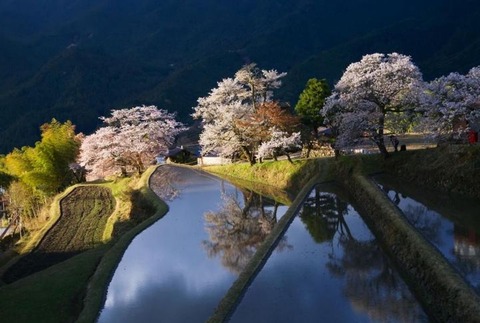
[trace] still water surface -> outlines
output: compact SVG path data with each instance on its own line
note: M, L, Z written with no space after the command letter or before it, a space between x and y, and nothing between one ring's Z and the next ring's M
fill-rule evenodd
M239 189L215 177L189 169L170 166L161 166L150 181L155 192L164 199L168 201L169 211L165 217L138 235L129 246L117 268L109 287L105 304L99 318L99 322L203 322L210 316L221 299L255 251L257 247L269 233L280 216L284 214L286 208L251 192Z
M166 165L159 168L152 178L151 185L155 192L169 204L169 211L165 217L138 235L128 247L110 283L105 304L98 322L203 322L208 319L222 298L287 208L245 189L241 189L210 175L190 169ZM325 187L317 187L311 193L264 267L255 279L231 318L232 322L397 322L426 321L425 314L378 245L361 218L351 206L336 194L325 191Z
M383 175L375 178L381 188L402 211L408 221L429 241L433 244L474 288L480 295L480 202L469 198L443 194L439 192L430 192L408 184L399 182L394 178Z
M287 231L282 244L277 247L278 252L272 254L261 271L250 286L231 318L231 322L416 322L427 321L427 317L405 284L382 251L368 228L353 207L333 193L321 191L325 188L317 187L310 195Z

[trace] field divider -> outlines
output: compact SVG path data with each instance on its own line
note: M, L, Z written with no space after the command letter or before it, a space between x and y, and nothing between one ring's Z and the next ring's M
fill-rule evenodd
M61 202L76 189L79 185L75 185L68 188L63 192L57 195L53 200L51 204L49 214L50 218L47 223L37 232L21 250L19 254L13 257L13 258L0 268L0 277L2 277L8 269L16 263L24 256L34 251L41 243L51 229L53 228L60 218L62 214L61 209Z
M315 186L324 182L328 171L329 167L325 167L315 176L308 181L300 191L286 212L281 218L262 244L259 247L252 258L222 299L212 315L207 322L211 323L224 322L228 320L246 292L251 283L262 269L268 259L280 240L283 236L294 219L303 203Z
M453 267L444 256L409 223L398 208L375 184L371 179L361 174L353 174L343 171L337 172L344 189L352 196L355 205L364 220L389 257L393 261L410 288L429 316L438 322L480 322L480 298L473 289Z
M100 261L95 272L92 276L86 290L86 295L83 302L83 308L76 321L88 323L96 321L99 315L106 298L108 285L114 274L115 270L118 266L123 255L133 239L139 234L163 217L168 211L168 205L157 196L150 187L150 178L159 166L153 166L146 170L135 188L139 190L155 206L156 212L151 216L127 232L117 239L112 240L105 244L107 250Z

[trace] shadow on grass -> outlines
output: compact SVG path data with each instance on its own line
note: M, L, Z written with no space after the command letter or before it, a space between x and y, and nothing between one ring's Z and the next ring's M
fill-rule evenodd
M85 250L79 250L74 252L34 252L27 255L18 260L15 264L8 269L3 276L2 279L5 283L9 284L20 279L57 264L66 260L84 251Z
M145 220L149 218L155 214L156 210L155 206L142 194L139 190L135 190L130 193L129 199L132 205L130 210L129 217L127 221L119 221L114 224L113 233L113 237L117 238L121 236Z

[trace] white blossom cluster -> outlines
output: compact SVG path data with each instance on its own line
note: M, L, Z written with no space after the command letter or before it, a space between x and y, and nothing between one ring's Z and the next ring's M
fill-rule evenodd
M281 79L287 73L279 73L275 70L260 70L253 64L244 67L237 72L234 78L227 78L217 83L217 87L211 90L208 96L199 98L197 106L194 109L193 117L202 119L203 128L199 142L202 149L202 154L205 155L212 153L225 157L230 157L234 154L240 152L243 148L251 146L251 137L247 135L238 126L238 121L247 120L255 111L256 107L261 104L270 101L273 94L273 90L279 88L281 84Z
M79 161L80 165L84 166L89 173L89 178L100 178L111 175L116 175L127 170L133 170L141 172L150 164L159 153L164 152L172 145L176 136L186 129L180 122L175 121L175 114L159 109L155 106L141 106L128 109L112 110L111 117L101 117L105 125L92 134L85 137L82 143Z
M358 139L363 137L370 138L379 146L380 150L385 149L383 140L385 121L388 115L412 110L416 102L417 94L422 92L423 85L422 76L417 66L413 64L409 56L396 53L386 55L377 53L364 56L360 61L349 65L339 82L335 86L331 96L327 100L322 112L326 118L326 122L337 129L339 134L336 144L337 149L354 145Z
M426 89L425 91L427 99L425 104L418 109L421 112L426 116L421 125L424 129L432 131L436 135L441 137L451 135L455 136L461 134L470 129L469 125L480 122L480 67L474 67L465 75L460 74L455 72L445 76L440 77L426 84ZM457 126L464 123L464 127Z
M271 136L270 140L262 143L259 147L257 153L257 158L261 158L272 157L276 159L276 157L281 155L285 155L289 156L290 152L297 150L301 148L301 137L300 132L296 132L289 134L286 132L273 128L271 131Z
M408 56L393 53L388 55L380 54L365 55L359 62L351 64L346 70L322 110L328 124L336 130L338 137L335 145L338 149L354 146L360 138L368 138L374 141L382 153L386 153L384 141L385 127L387 124L390 131L397 132L405 131L405 125L413 125L416 129L438 138L459 136L472 129L478 132L480 127L480 66L472 68L466 75L455 73L440 77L430 82L424 82L418 68Z

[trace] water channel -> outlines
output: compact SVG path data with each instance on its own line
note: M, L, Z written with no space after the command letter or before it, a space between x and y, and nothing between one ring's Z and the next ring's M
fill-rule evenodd
M205 322L262 242L288 208L248 190L238 188L217 178L195 170L171 166L161 166L154 175L151 182L155 192L168 203L170 209L166 216L136 237L126 251L110 283L105 304L98 322ZM319 186L310 195L261 271L253 281L231 318L232 322L370 322L383 321L394 322L427 321L426 316L353 207L337 194Z
M379 186L402 211L406 218L427 240L431 242L460 273L469 284L480 294L480 204L478 200L426 190L400 182L392 177L384 175L374 177Z
M106 301L98 322L205 322L213 312L218 303L251 257L278 220L285 212L287 207L279 205L252 192L241 190L211 175L184 168L165 165L159 168L151 179L152 189L169 204L169 211L166 216L137 236L131 243L118 266L108 289Z
M429 321L416 300L379 246L368 228L354 208L334 192L329 192L333 187L317 186L308 197L287 231L285 237L290 247L287 251L280 245L276 247L282 252L273 253L246 293L229 322L414 322Z

